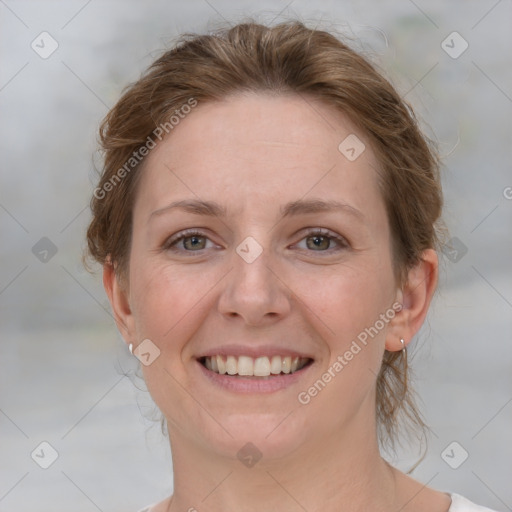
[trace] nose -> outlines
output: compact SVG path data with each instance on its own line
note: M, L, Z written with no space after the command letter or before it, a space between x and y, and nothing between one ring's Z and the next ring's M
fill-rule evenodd
M242 319L245 324L253 326L266 325L273 323L286 316L290 310L291 306L290 300L292 293L286 281L279 271L279 266L276 259L272 257L269 250L265 249L252 262L250 258L245 259L237 253L233 253L233 269L226 275L225 285L218 304L219 312L226 317Z

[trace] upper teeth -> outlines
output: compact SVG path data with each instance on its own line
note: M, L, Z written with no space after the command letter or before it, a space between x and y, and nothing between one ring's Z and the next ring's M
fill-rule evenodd
M305 366L308 361L308 358L275 355L271 357L264 356L255 358L244 356L234 357L236 356L225 356L218 355L214 356L207 356L204 360L204 365L210 370L220 374L238 375L245 376L268 376L272 374L276 375L282 373L292 373Z

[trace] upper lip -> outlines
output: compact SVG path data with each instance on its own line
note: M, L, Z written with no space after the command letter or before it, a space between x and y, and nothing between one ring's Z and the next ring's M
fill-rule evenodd
M267 356L271 357L275 355L297 357L313 359L312 355L298 350L281 347L274 345L247 346L238 344L226 344L221 346L216 347L206 350L196 357L197 359L219 355L227 356L231 355L237 357L242 356L246 356L254 358Z

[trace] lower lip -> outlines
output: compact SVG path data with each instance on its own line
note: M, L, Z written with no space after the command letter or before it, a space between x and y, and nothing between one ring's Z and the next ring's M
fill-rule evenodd
M197 360L195 361L203 375L216 385L229 391L240 393L271 393L286 388L295 384L306 374L312 363L293 373L270 376L268 378L262 377L250 377L222 375L209 370Z

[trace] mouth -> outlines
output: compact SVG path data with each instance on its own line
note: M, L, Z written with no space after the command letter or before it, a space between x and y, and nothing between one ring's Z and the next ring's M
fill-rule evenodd
M217 354L219 355L206 356L198 358L198 362L211 372L216 374L234 377L238 377L262 379L271 379L280 376L293 374L302 370L312 364L313 359L306 357L290 356L280 355L253 357L243 355L239 356Z

